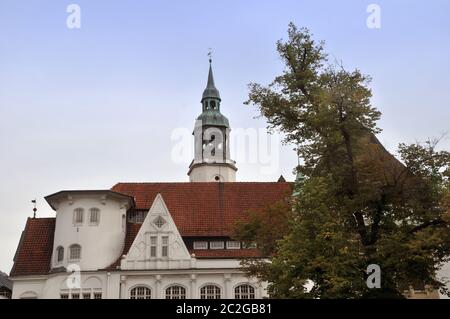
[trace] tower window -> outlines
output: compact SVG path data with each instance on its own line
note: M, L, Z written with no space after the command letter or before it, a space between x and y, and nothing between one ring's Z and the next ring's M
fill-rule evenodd
M58 262L59 262L63 261L64 257L64 248L61 246L60 246L56 249L57 261Z
M81 225L83 223L83 219L84 211L82 208L78 208L74 210L74 212L73 221L75 225Z
M210 103L211 105L211 109L216 109L216 105L215 101L211 101Z
M91 225L98 225L99 221L100 214L100 210L97 208L91 208L90 211L90 217L89 221Z
M73 244L75 245L71 245L69 249L69 259L72 260L77 260L81 259L81 246L77 244Z

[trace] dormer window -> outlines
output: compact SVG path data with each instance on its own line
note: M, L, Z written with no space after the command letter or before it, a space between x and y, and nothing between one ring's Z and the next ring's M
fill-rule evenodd
M226 248L229 249L240 249L240 242L238 241L227 241L226 244Z
M100 210L97 208L91 208L89 212L89 224L92 225L98 225L99 223L100 214Z
M210 249L224 249L224 242L222 241L211 241L210 244Z
M74 210L73 217L73 221L74 225L79 225L83 224L83 220L84 210L82 208L78 208Z
M193 246L194 249L203 250L208 249L208 242L206 241L194 241Z

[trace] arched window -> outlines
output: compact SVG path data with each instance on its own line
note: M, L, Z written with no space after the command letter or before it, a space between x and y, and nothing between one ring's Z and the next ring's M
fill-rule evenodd
M166 299L186 299L186 290L184 287L176 285L172 286L171 286L166 289Z
M80 208L76 208L74 211L73 216L73 221L74 225L81 225L83 222L84 209Z
M62 246L58 246L56 250L56 261L59 262L63 261L64 257L64 248Z
M131 290L130 295L130 299L151 299L151 289L147 287L143 286L139 286L132 289Z
M215 285L206 285L200 289L200 299L220 299L221 297L221 288Z
M211 101L210 103L211 105L211 109L214 109L212 110L216 109L216 105L215 101Z
M248 284L242 284L236 287L235 288L235 299L255 299L255 291L254 287Z
M97 208L91 208L89 212L90 214L89 219L89 223L92 225L98 225L99 223L100 214L100 210Z
M81 246L77 244L74 244L70 246L69 251L69 259L72 260L77 260L81 259Z

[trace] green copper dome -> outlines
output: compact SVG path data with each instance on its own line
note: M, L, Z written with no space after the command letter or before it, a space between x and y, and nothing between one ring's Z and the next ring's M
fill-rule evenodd
M229 120L222 114L219 111L215 110L206 110L196 119L202 121L202 126L220 126L224 127L229 128Z

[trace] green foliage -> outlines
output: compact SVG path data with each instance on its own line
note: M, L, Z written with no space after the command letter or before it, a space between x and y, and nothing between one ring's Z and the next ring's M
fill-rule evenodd
M284 72L267 87L251 83L248 104L256 105L269 124L269 130L277 129L286 134L286 142L296 145L303 164L296 168L305 178L298 184L290 205L280 205L262 214L251 214L248 220L238 225L236 235L240 240L257 242L270 260L244 260L243 264L249 274L269 281L269 293L276 298L351 298L399 296L410 286L427 285L436 289L444 286L435 276L436 271L450 253L449 198L450 154L444 151L436 152L434 143L408 145L400 144L399 151L402 163L386 151L374 135L380 131L376 124L381 114L370 104L371 92L368 86L370 79L358 70L348 71L338 64L330 64L324 51L324 42L315 42L307 29L297 29L291 22L288 32L289 40L277 42L277 49L286 66ZM366 269L369 264L379 264L382 271L382 289L370 290L366 284ZM305 284L310 280L315 283L311 289L305 289Z

